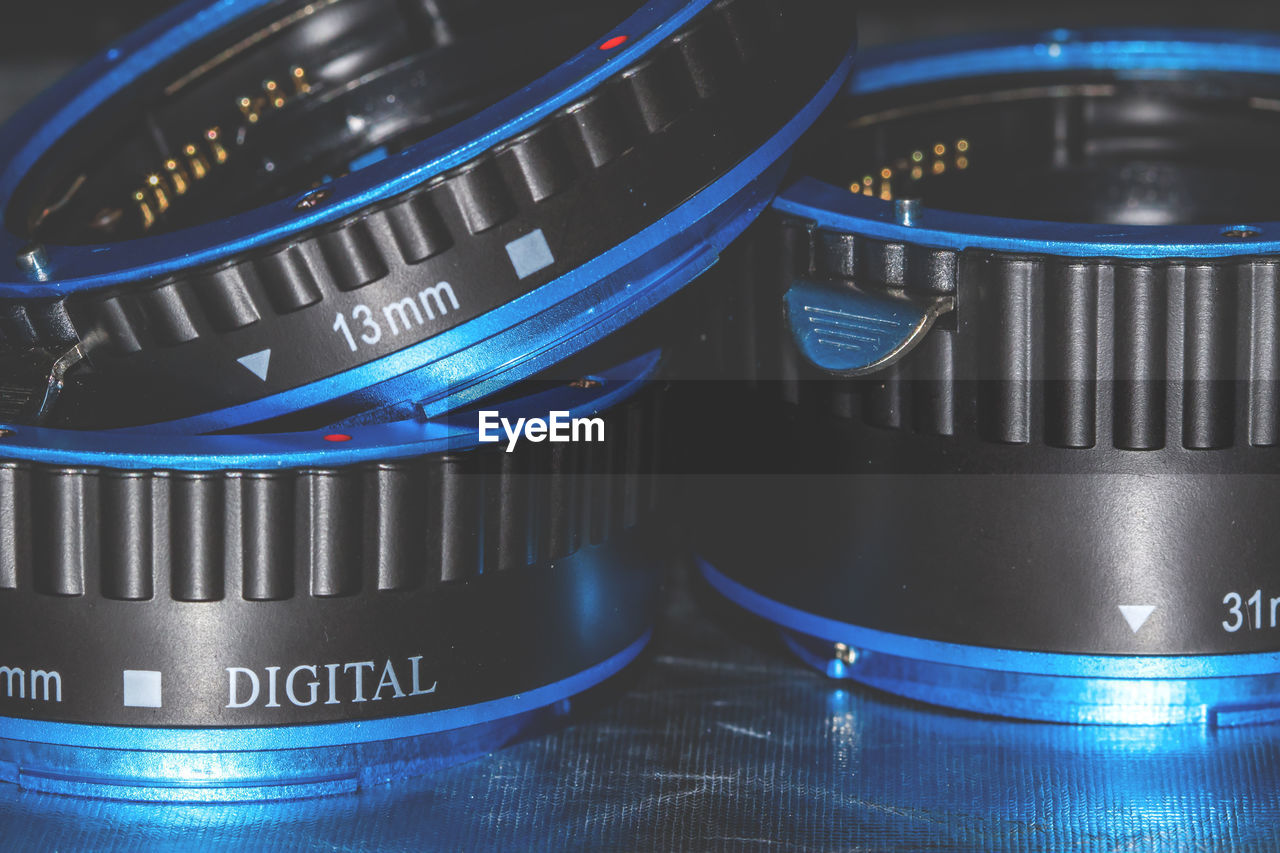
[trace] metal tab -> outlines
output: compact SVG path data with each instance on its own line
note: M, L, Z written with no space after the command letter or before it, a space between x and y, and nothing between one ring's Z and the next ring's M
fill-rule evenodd
M927 297L871 293L844 282L823 282L801 279L793 283L785 297L787 316L793 338L806 359L823 370L843 376L858 376L888 367L908 354L924 337L938 318L954 310L954 296Z

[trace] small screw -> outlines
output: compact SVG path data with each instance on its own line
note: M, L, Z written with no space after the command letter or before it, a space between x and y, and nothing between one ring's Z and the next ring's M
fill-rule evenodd
M835 644L835 657L846 665L852 666L858 660L859 654L857 649L842 643Z
M859 658L858 650L842 643L836 643L834 647L834 656L826 663L825 672L829 678L842 679L849 677L849 670Z
M603 382L597 378L591 377L584 377L570 383L570 387L581 390L593 390L603 387Z
M920 200L913 198L902 198L894 201L894 215L900 225L910 227L915 225L921 212Z
M29 279L36 281L48 281L50 274L50 260L44 246L37 244L32 244L20 251L16 259L18 267L26 274Z
M1245 227L1235 227L1223 231L1222 236L1229 239L1252 239L1260 236L1261 232L1256 229Z
M318 189L308 193L297 202L295 209L299 211L310 210L319 206L330 197L331 193L328 189Z

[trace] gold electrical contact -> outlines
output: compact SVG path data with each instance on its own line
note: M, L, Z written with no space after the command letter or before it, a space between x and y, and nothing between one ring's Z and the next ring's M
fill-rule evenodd
M172 205L175 198L188 194L194 187L194 183L207 179L216 167L224 165L230 160L230 152L223 140L222 129L215 125L204 132L203 139L183 146L180 155L166 160L160 170L144 177L144 188L135 192L133 198L143 229L149 231ZM288 82L283 85L275 79L265 79L261 85L263 95L243 96L235 100L238 110L249 125L258 124L267 111L282 108L287 105L290 96L289 87L297 95L304 95L313 91L306 70L299 65L289 69Z
M146 193L141 190L134 192L134 200L139 212L142 225L145 231L149 229L156 223L156 217L148 201Z
M284 107L286 103L286 99L277 82L273 80L267 80L263 82L262 86L270 105L275 109L280 109Z
M208 175L209 167L207 162L195 144L187 144L184 149L184 154L186 158L188 167L193 178L197 181L203 180Z
M213 158L215 164L222 165L228 161L229 157L228 153L221 141L221 133L219 128L215 127L207 130L205 134L205 138Z
M850 184L850 191L856 194L875 196L884 201L893 201L895 197L895 184L905 180L920 181L931 175L936 176L945 174L949 169L964 170L970 167L969 153L971 146L970 141L961 137L951 146L939 141L931 146L911 151L907 156L881 168L877 173L878 185L871 175Z
M152 197L154 199L157 213L164 213L170 206L170 200L163 180L159 174L153 173L147 177L146 182L151 191Z
M177 160L171 159L165 162L165 169L172 187L176 195L185 195L189 188L189 182L188 177L181 167Z

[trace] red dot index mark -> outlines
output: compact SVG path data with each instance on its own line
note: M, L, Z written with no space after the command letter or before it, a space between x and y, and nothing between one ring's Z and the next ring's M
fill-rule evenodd
M623 35L619 35L609 39L600 45L600 50L605 51L613 50L624 44L629 40L629 36Z
M352 436L344 434L336 434L329 434L324 436L324 440L328 442L338 443L347 442L352 440Z

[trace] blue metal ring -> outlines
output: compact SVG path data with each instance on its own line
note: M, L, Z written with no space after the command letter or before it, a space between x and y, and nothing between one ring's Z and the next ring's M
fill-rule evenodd
M106 246L47 246L57 280L43 284L20 279L16 269L0 276L0 292L9 298L62 296L78 291L168 275L282 241L304 230L341 219L412 188L517 135L637 61L709 5L712 0L651 0L615 30L630 39L617 51L600 51L595 44L516 94L418 144L327 185L331 194L321 208L298 211L295 196L236 216L167 234ZM18 114L0 132L0 210L6 210L22 178L50 147L106 101L146 73L211 33L267 5L275 0L191 0L108 49ZM0 253L14 258L26 241L7 230L0 234Z
M791 650L812 666L834 678L846 678L919 701L984 714L1071 723L1144 724L1200 723L1222 726L1280 720L1280 653L1189 656L1158 656L1082 655L999 649L954 644L889 633L840 622L775 601L729 578L704 560L698 560L702 576L718 593L742 608L780 626ZM851 649L852 663L835 657L836 643Z
M548 723L569 710L569 699L611 678L637 658L652 637L648 631L623 650L568 678L524 693L470 706L401 718L323 725L250 729L152 729L97 726L0 718L0 779L42 792L149 802L227 802L289 799L347 793L394 778L416 775L479 756Z
M176 752L243 751L251 752L339 746L428 735L513 717L538 708L550 706L599 684L620 671L640 654L652 636L650 630L619 652L596 665L563 680L523 693L473 705L410 716L365 721L288 727L208 729L114 727L0 718L0 739L103 749Z
M1280 75L1280 37L1248 33L1178 32L1152 30L1052 31L1046 33L997 36L902 46L863 53L847 93L857 96L930 83L999 74L1110 70L1125 76L1146 78L1207 71ZM881 240L957 250L972 249L1077 257L1145 258L1158 257L1216 258L1280 253L1280 221L1210 225L1145 226L1047 222L924 209L917 223L906 227L896 222L892 203L855 194L812 178L802 178L786 189L774 203L775 211L814 222L820 228L850 232ZM1241 229L1259 231L1258 239L1225 238L1224 232Z
M552 282L417 345L322 380L240 405L130 430L146 434L203 433L231 429L322 404L336 403L362 413L354 423L421 415L431 417L464 406L549 367L629 323L704 272L766 207L782 182L790 149L840 92L853 68L852 46L826 83L779 131L736 166L648 228ZM268 206L218 223L116 245L93 247L46 247L54 257L54 280L44 284L0 281L0 292L18 296L61 294L185 268L279 240L324 221L334 220L413 187L522 131L633 62L708 6L709 0L651 2L617 29L630 35L626 48L616 53L590 49L516 95L418 145L336 181L323 209L298 212L290 202ZM203 1L182 7L102 57L15 120L15 126L38 126L34 134L0 134L0 161L10 160L0 179L0 205L6 204L25 172L50 142L68 131L100 101L206 33L262 6L266 0Z
M312 466L341 466L470 449L480 445L479 410L467 410L431 420L410 419L344 429L338 442L332 429L290 433L194 436L149 434L145 432L94 432L15 426L0 442L5 457L55 465L90 466L139 470L266 470ZM622 402L638 393L659 369L662 353L652 352L594 375L602 383L598 392L587 393L573 388L557 388L496 406L505 418L546 417L550 412L566 411L570 417L588 417Z
M791 147L838 95L854 65L852 48L828 82L777 134L738 165L647 229L576 269L526 295L420 344L326 379L239 406L143 428L138 432L208 432L251 423L330 401L358 401L362 409L393 407L413 399L428 418L471 402L536 373L618 330L689 283L716 262L719 255L766 207L782 181Z

